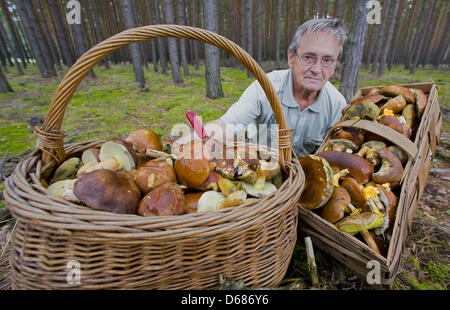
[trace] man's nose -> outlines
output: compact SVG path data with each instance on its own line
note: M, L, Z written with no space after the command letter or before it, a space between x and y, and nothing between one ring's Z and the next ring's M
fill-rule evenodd
M313 73L317 74L321 72L321 60L319 59L310 67L310 71Z

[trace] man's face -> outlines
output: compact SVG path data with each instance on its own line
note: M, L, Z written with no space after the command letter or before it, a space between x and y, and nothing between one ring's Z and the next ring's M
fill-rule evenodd
M297 48L297 53L288 52L288 63L292 70L294 89L302 89L311 92L320 91L334 72L340 49L338 41L336 37L326 32L323 31L319 32L309 32L304 34L298 47ZM311 65L307 65L302 62L300 58L305 57L311 60L310 56L317 57L317 61ZM332 60L332 66L326 66L322 65L321 57L327 60Z

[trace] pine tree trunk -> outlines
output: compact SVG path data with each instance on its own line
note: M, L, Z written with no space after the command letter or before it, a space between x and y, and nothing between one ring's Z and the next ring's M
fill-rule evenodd
M247 53L248 51L249 55L253 57L253 23L252 25L253 20L252 15L253 17L253 1L251 0L246 0L245 5L245 12L246 10L245 17L246 21L247 21L245 29L246 29ZM252 75L247 69L247 75L249 78L253 76Z
M13 92L13 90L8 82L6 77L3 72L2 68L0 66L0 93Z
M60 58L55 44L52 37L50 29L47 22L48 18L45 12L45 8L41 1L37 1L35 10L44 35L45 44L49 52L50 50L50 55L49 55L53 65L57 66L57 69L62 70L60 62Z
M33 4L28 1L16 1L16 7L22 23L24 25L24 29L35 59L42 77L46 78L47 77L56 76L56 72L48 56L50 53L45 46L42 31L36 18L36 14L34 11Z
M261 62L262 61L263 49L263 26L262 22L263 14L262 8L263 4L262 5L262 0L257 0L257 59L256 57L257 62Z
M378 34L377 40L377 44L375 49L374 56L372 63L371 74L375 74L377 71L377 67L380 59L381 51L382 48L385 35L385 26L388 19L389 11L391 0L385 0L383 3L381 23L380 25L377 25L377 27L380 27Z
M345 54L345 62L343 66L340 83L339 90L348 102L351 100L357 88L358 77L366 38L368 25L366 16L370 10L366 7L366 0L357 0L354 11L354 15L352 23L352 30L349 34L348 39L348 45L344 52Z
M167 74L167 62L166 41L162 38L158 38L157 40L158 44L158 48L160 63L162 70L162 74ZM155 0L154 1L154 13L156 21L156 24L162 24L161 16L160 14L159 1ZM150 8L150 5L149 0L147 0L147 4Z
M178 51L177 42L175 38L168 38L169 52L169 58L171 65L172 76L175 83L182 83L183 81L180 70L180 64L178 56ZM174 13L173 0L164 0L163 5L165 16L165 20L167 24L175 24L175 17Z
M14 42L15 49L22 62L22 66L23 65L25 69L27 65L27 60L25 54L24 48L22 43L15 28L15 26L12 20L11 12L9 10L7 6L6 0L1 0L0 3L2 9L4 14L11 34Z
M437 50L434 56L433 55L433 60L432 62L434 67L437 69L444 59L443 59L447 48L448 48L450 41L450 23L448 22L447 22L441 41L441 42L438 46Z
M92 12L95 18L95 29L97 40L97 42L102 42L105 38L103 34L103 28L101 20L101 16L103 15L101 11L101 5L98 4L97 1L92 1L91 4L92 8ZM105 68L106 69L110 69L109 61L108 60L108 56L102 59L102 63L104 64Z
M2 38L2 42L4 42L5 46L3 47L7 50L10 50L14 59L14 63L17 69L18 74L20 75L24 75L21 65L18 59L20 58L18 50L16 49L8 39L7 34L2 22L0 20L0 35Z
M280 63L280 45L281 37L280 39L281 33L281 22L282 4L281 0L277 0L277 10L276 21L275 40L275 59L276 67L280 69L281 64Z
M388 29L386 41L384 43L377 76L380 77L384 74L384 71L386 63L388 53L391 42L392 37L395 23L396 23L398 12L399 4L400 0L394 0L394 2L393 6L390 11L389 22L389 27Z
M426 2L422 1L418 2L422 5L417 7L418 9L418 13L416 17L415 15L415 25L413 28L412 32L412 36L410 40L409 45L407 49L407 57L405 57L406 62L405 63L405 69L410 70L414 57L416 49L418 38L420 34L419 31L426 12L425 7Z
M183 71L185 76L189 76L189 72L187 56L187 47L186 40L181 38L180 43L181 62L183 69ZM185 8L184 1L182 0L178 0L178 12L179 24L182 25L186 25L185 16Z
M404 8L406 3L406 10L408 9L407 5L406 0L401 0L400 6L399 7L399 11L397 19L397 23L395 27L396 31L392 41L392 44L390 52L388 58L388 70L390 71L392 68L396 55L399 44L400 34L404 35L405 28L407 20L406 15L406 13L404 17L403 14Z
M415 56L410 69L410 74L414 74L418 64L423 48L425 39L427 35L428 30L431 18L434 8L435 0L430 0L430 8L429 6L427 17L424 25L423 30L420 36L420 39Z
M128 45L129 52L133 66L134 76L135 74L135 79L139 84L139 86L142 90L145 86L145 82L143 68L142 58L138 43L133 43ZM121 8L124 22L126 29L134 28L136 27L134 14L130 0L120 0Z
M205 43L205 68L206 90L206 94L208 98L214 99L219 97L223 97L223 92L221 82L219 62L219 49L216 47ZM213 32L217 32L218 26L217 17L217 0L203 0L204 13L205 19L205 29Z

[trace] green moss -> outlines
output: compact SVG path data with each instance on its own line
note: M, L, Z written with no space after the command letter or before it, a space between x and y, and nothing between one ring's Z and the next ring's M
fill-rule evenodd
M10 124L1 124L0 129L0 141L1 139L0 148L0 153L19 154L23 152L28 149L33 149L35 146L35 135L32 133L30 133L25 123L14 123Z

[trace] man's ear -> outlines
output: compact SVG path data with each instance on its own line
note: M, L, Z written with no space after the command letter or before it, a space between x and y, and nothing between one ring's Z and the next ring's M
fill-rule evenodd
M287 55L289 68L291 68L293 64L293 61L295 56L293 52L289 51L288 50Z

